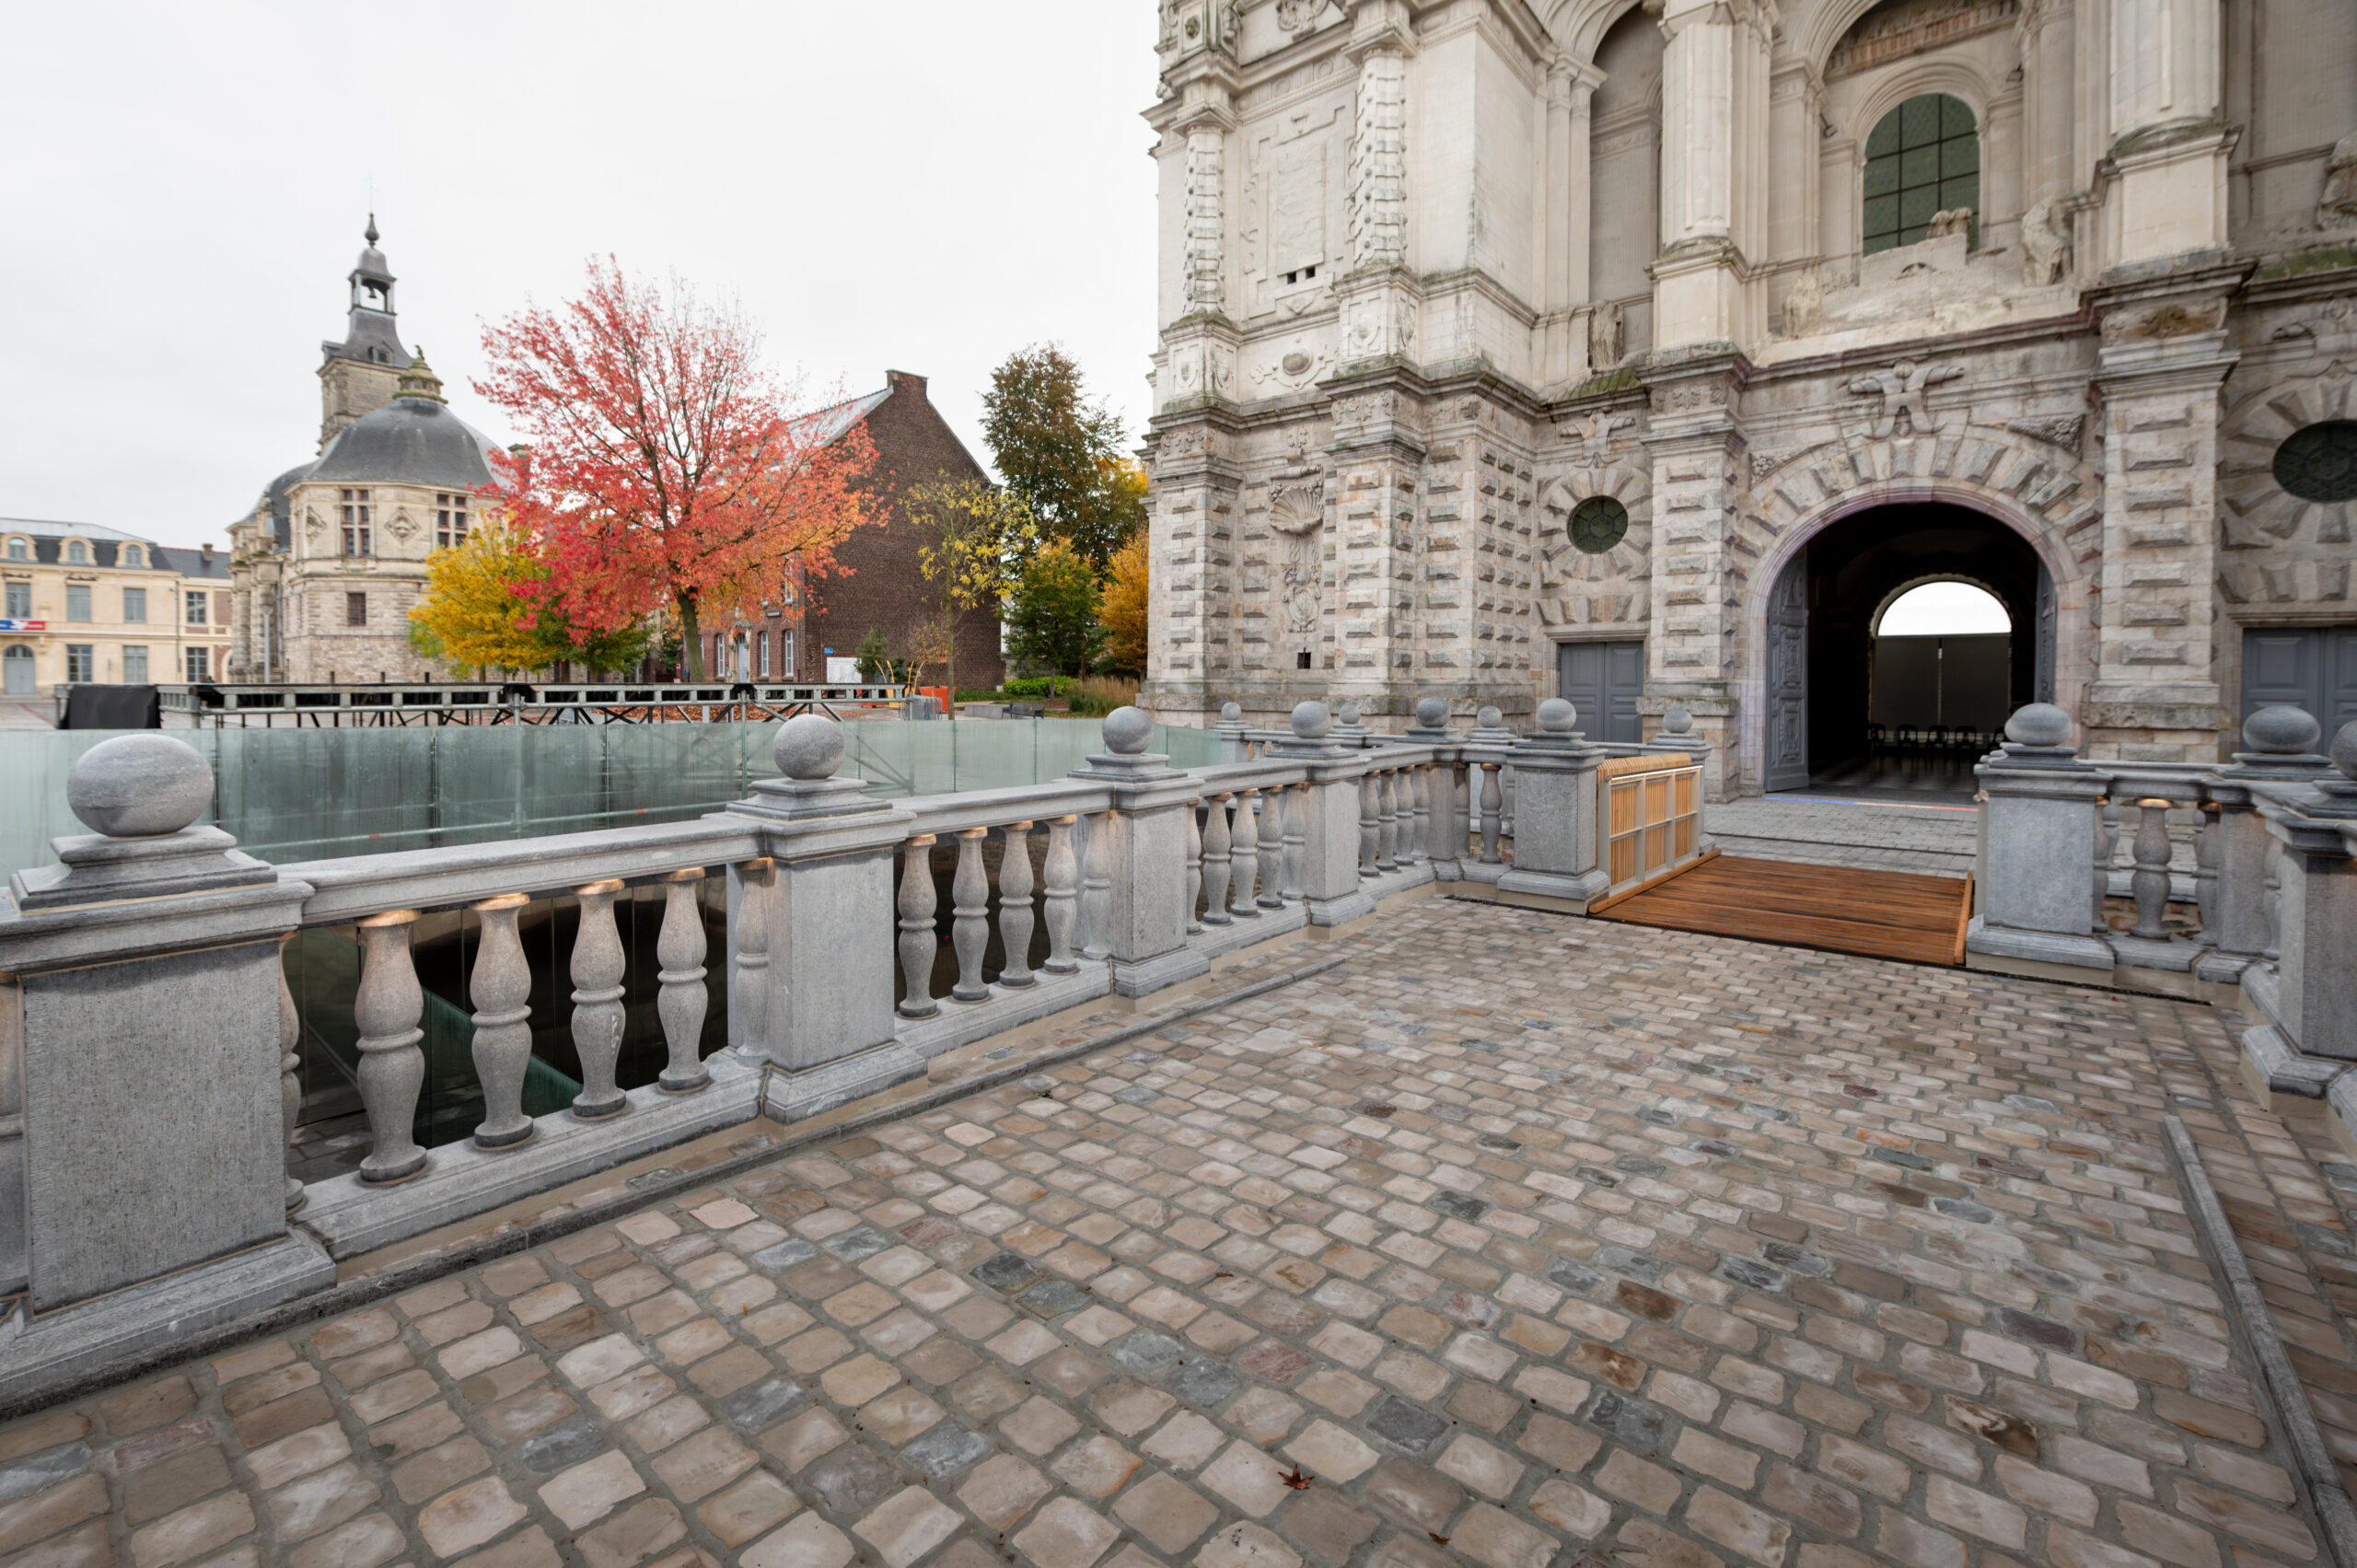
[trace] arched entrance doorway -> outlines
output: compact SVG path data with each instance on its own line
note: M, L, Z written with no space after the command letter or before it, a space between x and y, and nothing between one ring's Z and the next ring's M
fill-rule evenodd
M1976 749L2014 706L2053 696L2056 613L2053 582L2029 543L2004 524L1968 508L1944 503L1908 503L1874 507L1837 520L1813 538L1786 566L1774 587L1768 615L1766 787L1771 792L1817 788L1909 788L1927 793L1968 793ZM1933 583L1967 584L1997 601L2007 623L2001 645L1961 642L1955 647L1879 646L1884 614L1911 588ZM1949 652L1955 655L1953 688L1941 679ZM1945 706L1952 690L1963 703L1954 714Z

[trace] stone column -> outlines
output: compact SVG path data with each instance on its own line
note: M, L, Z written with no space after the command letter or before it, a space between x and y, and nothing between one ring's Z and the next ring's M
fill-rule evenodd
M67 803L91 834L52 841L61 864L16 874L0 921L0 1104L20 1093L21 1139L0 1144L0 1191L15 1199L0 1221L0 1289L26 1291L33 1317L17 1316L0 1352L0 1398L14 1398L333 1283L334 1266L315 1241L287 1229L280 949L312 889L239 853L230 834L194 824L212 801L213 774L196 750L172 737L141 734L109 739L83 754L67 776Z
M925 1059L897 1038L893 999L895 896L892 853L908 833L911 816L862 795L862 780L835 778L845 750L839 725L818 714L803 714L781 726L772 750L784 777L754 784L754 797L729 807L730 814L759 819L774 867L771 893L762 902L770 960L764 971L767 1028L757 1046L772 1068L764 1086L763 1109L774 1121L796 1121L923 1074Z
M1347 197L1351 264L1337 285L1342 339L1338 357L1345 369L1408 361L1414 338L1417 296L1410 242L1408 186L1410 179L1408 77L1412 31L1400 6L1380 3L1358 6L1346 56L1358 71Z
M2226 161L2239 133L2221 119L2222 41L2220 0L2110 0L2108 57L2103 78L2108 84L2112 187L2106 200L2117 212L2111 229L2118 250L2105 260L2107 266L2218 250L2228 244Z
M2109 976L2116 964L2110 945L2093 934L2089 895L2099 824L2097 807L2107 790L2107 775L2078 759L2069 741L2069 715L2052 704L2030 704L2008 720L2005 744L1975 770L1983 792L1981 866L1976 886L1978 910L1968 924L1968 967L2083 981Z
M1659 23L1667 41L1663 59L1662 250L1652 270L1655 281L1655 350L1748 341L1745 301L1746 250L1762 248L1752 221L1763 212L1764 182L1757 177L1767 149L1768 55L1762 17L1750 6L1722 0L1666 0Z
M1101 855L1109 877L1100 912L1092 912L1091 950L1102 949L1110 966L1113 990L1121 996L1139 997L1209 972L1209 958L1187 947L1186 919L1170 891L1180 881L1187 853L1186 816L1194 809L1199 786L1190 776L1169 767L1167 756L1146 753L1155 721L1144 710L1124 706L1107 717L1102 733L1107 749L1069 776L1110 784L1114 808L1092 822L1091 865ZM1225 830L1224 803L1213 802L1213 821ZM1224 910L1224 885L1206 923Z
M1374 900L1359 884L1360 783L1368 764L1368 754L1332 741L1332 717L1323 703L1312 701L1297 705L1291 716L1292 738L1271 746L1266 754L1269 760L1302 762L1307 773L1306 787L1288 800L1285 832L1289 851L1298 839L1298 854L1288 854L1288 874L1295 876L1313 926L1336 926L1375 912Z
M1609 890L1609 874L1598 865L1596 844L1597 769L1608 754L1574 731L1576 712L1572 703L1557 697L1539 703L1536 716L1538 731L1518 743L1512 752L1517 784L1514 865L1496 883L1503 891L1541 895L1572 900L1584 912L1588 901Z
M2334 769L2309 785L2258 784L2258 807L2270 835L2281 843L2279 959L2272 969L2254 963L2242 973L2242 998L2262 1021L2242 1040L2246 1063L2268 1074L2268 1087L2314 1095L2316 1078L2331 1081L2331 1100L2345 1121L2357 1113L2357 1088L2345 1088L2347 1067L2357 1058L2357 722L2338 733L2329 750Z
M2257 808L2254 788L2263 784L2293 785L2312 783L2330 769L2328 761L2315 752L2321 728L2311 715L2297 707L2273 706L2254 714L2242 729L2245 749L2210 777L2207 793L2220 813L2209 830L2217 859L2215 891L2205 934L2216 946L2197 961L2196 973L2203 980L2233 985L2268 950L2270 937L2266 899L2268 861L2275 843Z
M1710 753L1704 774L1705 799L1720 802L1758 784L1765 740L1759 713L1765 685L1765 655L1759 649L1738 666L1738 627L1743 605L1775 590L1756 570L1739 579L1733 572L1727 541L1740 537L1736 519L1742 491L1736 465L1743 442L1732 417L1746 365L1737 355L1694 359L1656 372L1647 452L1652 465L1655 517L1644 706L1655 713L1671 704L1687 709ZM1739 769L1733 740L1739 717L1744 741ZM1745 713L1737 700L1738 690L1752 706Z

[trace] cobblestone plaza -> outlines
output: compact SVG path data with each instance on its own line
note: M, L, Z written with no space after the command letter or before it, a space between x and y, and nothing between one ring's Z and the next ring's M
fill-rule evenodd
M2344 1211L2357 1171L2241 1095L2228 1030L2210 1007L1436 900L1399 907L1313 951L1341 962L1322 973L1135 1038L1140 1016L1107 1011L1034 1050L1039 1069L987 1092L754 1164L695 1145L734 1175L482 1268L0 1425L0 1564L607 1565L1169 1568L1712 1568L1713 1564L2253 1568L2327 1560L2160 1146L2165 1113L2190 1127L2341 1462L2357 1458L2357 1378L2335 1307L2353 1272Z

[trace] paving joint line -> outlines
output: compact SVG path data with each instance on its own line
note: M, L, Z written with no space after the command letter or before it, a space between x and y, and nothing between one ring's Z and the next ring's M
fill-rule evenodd
M2187 1197L2189 1215L2212 1265L2225 1279L2230 1313L2259 1369L2260 1378L2297 1465L2299 1477L2340 1568L2357 1568L2357 1509L2320 1431L2299 1375L2293 1365L2271 1316L2191 1138L2179 1116L2164 1117L2164 1135L2170 1161Z
M461 1272L585 1231L820 1144L839 1141L971 1098L1047 1069L1149 1036L1178 1024L1335 970L1350 961L1350 954L1338 954L1213 993L1202 993L1102 1036L950 1083L860 1117L767 1142L761 1148L639 1188L591 1206L573 1209L443 1249L176 1341L125 1362L42 1385L0 1401L0 1423L127 1383L166 1367L214 1355L238 1343L366 1307ZM768 1120L759 1111L743 1127ZM6 1305L23 1311L21 1296Z

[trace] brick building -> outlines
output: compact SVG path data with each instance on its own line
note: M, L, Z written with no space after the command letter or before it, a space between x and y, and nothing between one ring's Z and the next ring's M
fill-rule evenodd
M886 388L810 416L832 426L831 440L865 424L877 456L867 486L882 504L883 521L859 529L835 552L841 571L816 583L789 587L767 616L706 633L706 669L735 679L826 679L829 657L850 659L870 628L879 631L896 657L905 653L911 633L931 616L934 598L918 565L924 532L906 517L901 503L909 490L923 483L989 477L928 399L926 377L888 370ZM956 662L958 682L967 687L995 686L1004 674L994 608L970 612L960 630Z

